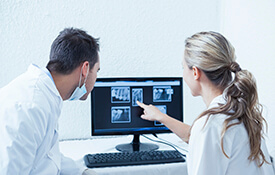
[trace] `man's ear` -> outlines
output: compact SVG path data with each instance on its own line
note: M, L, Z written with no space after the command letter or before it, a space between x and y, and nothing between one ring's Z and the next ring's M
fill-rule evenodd
M90 70L89 62L87 61L85 61L82 65L82 75L83 77L87 77L87 74Z
M197 80L201 77L201 70L195 66L192 67L192 68L194 79Z

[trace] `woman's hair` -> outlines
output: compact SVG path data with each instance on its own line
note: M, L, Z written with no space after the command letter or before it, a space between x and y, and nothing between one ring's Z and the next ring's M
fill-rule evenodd
M263 124L267 122L262 116L262 107L259 103L255 78L253 76L249 71L241 69L238 63L236 63L235 49L225 37L218 33L214 32L200 32L186 39L185 50L185 55L184 57L187 65L190 69L195 66L205 73L209 80L221 90L224 92L226 100L226 104L220 104L219 107L209 109L203 112L195 121L204 116L208 116L206 122L208 121L210 115L215 114L220 114L220 113L230 116L223 122L223 129L221 133L221 144L224 155L229 158L227 154L225 153L223 145L223 140L225 133L230 127L243 123L249 136L250 150L250 154L248 158L251 161L256 161L259 167L263 165L263 163L267 161L261 149L261 142L263 131ZM239 121L237 122L230 122L236 119Z

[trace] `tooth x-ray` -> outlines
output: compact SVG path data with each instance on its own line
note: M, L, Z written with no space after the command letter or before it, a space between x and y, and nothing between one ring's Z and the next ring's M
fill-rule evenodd
M162 113L167 114L167 109L166 105L155 105ZM162 123L158 121L154 121L154 125L157 126L159 126L164 125Z
M153 89L153 102L171 102L172 100L173 88L172 90L171 86L154 86Z
M111 112L112 110L111 119L112 123L129 123L131 122L131 118L130 114L131 116L130 107L128 106L118 106L116 107L112 107L112 108Z
M135 88L137 89L132 89L132 106L138 106L136 102L137 101L144 103L143 102L143 89L141 88Z
M130 101L130 87L112 87L111 90L111 102L114 103L129 103Z

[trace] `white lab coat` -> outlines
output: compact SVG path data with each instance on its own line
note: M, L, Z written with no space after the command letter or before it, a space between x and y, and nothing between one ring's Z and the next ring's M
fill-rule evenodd
M27 71L8 84L8 85L0 89L0 145L0 175L11 174L33 174L46 175L69 174L81 174L84 169L72 160L63 156L59 150L58 123L58 119L60 115L63 102L61 97L47 69L41 69L34 65L30 65Z
M226 158L222 151L221 144L221 133L223 126L223 122L228 116L221 114L211 115L204 129L202 129L205 123L207 117L203 117L196 121L192 128L189 143L189 152L187 158L187 166L189 175L245 175L243 174L252 175L274 175L273 169L271 164L265 164L259 169L255 161L251 162L248 159L250 152L249 140L248 135L243 124L236 125L227 130L224 137L224 148L225 152L231 159ZM218 103L226 103L222 95L215 98L210 104L209 108L216 107L218 106ZM261 148L264 153L266 160L271 161L267 150L265 142L263 138L261 145Z

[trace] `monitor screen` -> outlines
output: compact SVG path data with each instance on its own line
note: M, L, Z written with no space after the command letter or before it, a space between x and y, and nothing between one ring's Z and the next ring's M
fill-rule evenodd
M146 104L151 104L157 107L162 112L183 122L183 92L182 77L159 77L131 78L98 78L91 94L92 134L92 136L133 134L135 135L153 133L166 133L171 132L168 128L158 121L149 121L141 119L140 117L143 113L143 109L136 104L137 100Z

